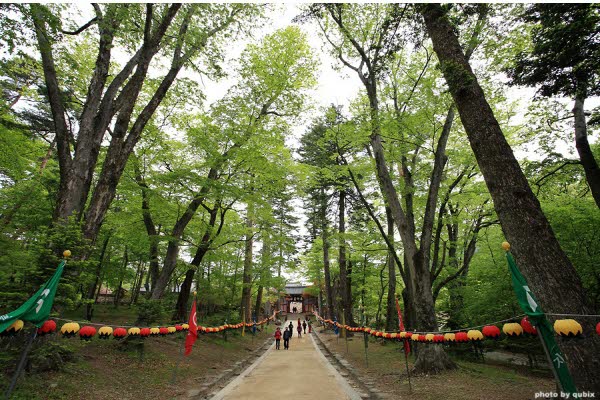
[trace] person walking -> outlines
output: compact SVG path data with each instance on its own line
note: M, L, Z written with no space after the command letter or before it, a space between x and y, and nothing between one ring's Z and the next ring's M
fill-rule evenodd
M283 334L284 345L284 349L288 350L289 348L289 341L291 336L291 330L290 330L287 328L286 328Z
M281 331L279 327L277 327L277 328L274 335L276 344L276 350L279 350L280 348L280 343L282 335Z
M305 319L304 322L302 324L303 329L303 333L306 334L307 323Z
M302 329L302 325L300 324L299 323L297 327L298 337L301 338Z
M292 336L293 336L293 324L290 320L289 329L289 330Z

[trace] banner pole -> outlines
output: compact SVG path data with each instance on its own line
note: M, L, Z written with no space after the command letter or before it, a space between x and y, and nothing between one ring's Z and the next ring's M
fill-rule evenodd
M37 327L35 327L26 346L22 353L17 369L5 394L6 399L9 399L16 385L18 379L24 368L26 362L27 356L30 350L34 340L37 335Z
M184 336L184 339L182 345L179 350L179 356L170 381L170 384L174 384L176 382L177 374L180 365L183 359L184 355L185 342L186 336ZM190 307L190 315L192 310L194 302L196 299L197 292L193 292L194 296L192 303Z

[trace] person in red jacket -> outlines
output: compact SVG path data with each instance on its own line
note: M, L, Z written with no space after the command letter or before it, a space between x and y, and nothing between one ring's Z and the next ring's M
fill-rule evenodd
M276 349L279 350L280 348L280 343L282 335L279 327L277 327L277 328L274 335L276 343Z

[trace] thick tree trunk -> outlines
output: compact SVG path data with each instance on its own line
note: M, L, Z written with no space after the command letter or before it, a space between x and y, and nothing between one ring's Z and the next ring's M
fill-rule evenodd
M186 271L184 280L180 288L180 290L175 308L175 312L172 317L172 321L186 321L187 313L187 304L193 281L196 272L196 268L191 268Z
M419 9L424 18L427 30L459 113L473 151L490 193L506 239L511 243L514 256L530 287L547 313L595 314L590 306L580 279L573 266L562 250L546 218L497 122L473 71L463 53L453 27L440 4L421 5ZM600 391L599 361L596 354L600 354L600 336L590 334L584 342L562 341L561 347L567 359L567 364L579 390ZM593 321L584 318L580 320L586 332L594 332Z
M575 123L575 141L576 147L580 160L585 172L586 179L593 197L598 207L600 208L600 169L588 142L586 118L584 112L584 105L585 97L577 95L575 102L573 112Z
M388 249L387 265L388 267L388 289L386 307L386 323L385 327L386 331L395 331L398 327L398 318L395 304L396 282L396 265L394 256L391 249ZM389 207L386 207L387 227L387 232L388 240L393 244L394 228L393 219Z
M352 323L352 306L351 287L348 287L348 280L347 267L346 252L345 229L345 218L346 196L346 190L339 190L339 213L338 218L339 250L338 261L340 272L340 282L341 306L344 311L344 317L347 325Z
M335 313L335 308L333 292L330 271L329 247L327 216L327 197L324 189L321 189L321 209L320 211L322 243L323 249L323 268L326 293L327 311L327 318L333 319Z
M263 294L263 286L259 285L257 292L256 303L255 302L254 312L254 316L258 322L259 319L260 321L260 316L262 315L261 310Z
M251 315L252 311L251 304L252 275L253 259L254 228L253 215L254 208L252 203L249 203L247 208L246 225L247 233L246 233L243 269L242 291L241 306L243 314L242 315L245 321L248 322L251 320Z

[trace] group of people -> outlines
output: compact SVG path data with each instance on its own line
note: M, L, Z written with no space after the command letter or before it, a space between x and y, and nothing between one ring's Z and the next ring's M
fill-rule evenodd
M283 334L279 326L276 330L274 336L277 350L281 349L280 348L280 344L282 337L284 342L284 349L289 349L289 342L293 335L293 331L294 327L292 322L290 322L289 326L285 327ZM305 319L302 323L299 317L297 324L297 328L298 338L302 338L302 333L306 334L307 326L309 329L309 334L311 331L311 327L310 323Z

